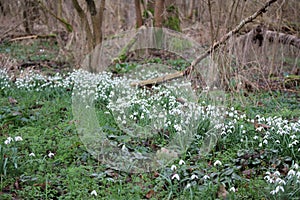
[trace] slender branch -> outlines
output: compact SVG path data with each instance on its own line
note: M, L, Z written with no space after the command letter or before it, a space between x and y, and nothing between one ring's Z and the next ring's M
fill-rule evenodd
M38 1L42 8L46 11L52 16L60 22L65 26L68 32L72 32L73 30L73 29L72 25L65 20L65 19L60 17L60 14L57 15L47 8L41 0Z
M208 56L221 45L223 44L231 37L235 34L239 32L239 30L243 28L247 23L251 22L260 15L266 12L268 7L272 4L276 2L278 0L269 0L266 4L252 15L248 17L243 20L232 30L223 36L220 40L216 42L204 53L195 59L191 64L190 68L192 69L202 60L206 57Z

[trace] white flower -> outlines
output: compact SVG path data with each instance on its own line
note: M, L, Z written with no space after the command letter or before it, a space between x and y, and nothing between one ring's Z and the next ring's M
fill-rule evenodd
M50 158L54 156L55 154L50 151L48 154L49 159Z
M286 183L283 179L279 178L276 178L275 182L281 184L286 185Z
M276 193L277 193L281 190L283 192L284 192L284 188L281 186L277 186L276 189Z
M10 144L13 140L13 138L9 137L3 142L7 145Z
M258 136L254 136L253 138L254 140L258 139Z
M236 189L233 187L232 186L229 190L229 191L234 192L236 192Z
M210 176L206 175L204 176L203 177L204 180L210 179Z
M270 193L270 194L275 195L276 193L275 189L274 191L273 189Z
M274 175L279 176L280 176L280 172L279 171L275 171L274 174Z
M296 171L299 167L299 166L296 162L293 167Z
M175 177L179 182L180 178L178 174L174 174L171 178L173 180Z
M174 165L172 165L171 168L172 171L174 171L178 168Z
M291 139L295 139L296 137L296 135L294 135L290 136Z
M187 189L191 187L191 184L189 182L186 186L186 190Z
M31 157L35 157L35 154L33 152L28 155Z
M97 192L94 190L89 194L96 196L97 196Z
M191 176L191 180L198 179L198 176L194 174Z
M15 141L22 141L23 140L21 136L16 136L15 139Z
M295 176L296 172L295 171L291 169L288 173L288 176Z
M297 178L300 179L300 172L299 170L296 174Z
M217 161L215 161L213 165L215 166L219 165L223 165L222 164L218 159Z
M185 164L185 161L181 160L179 161L179 165L181 165Z
M181 125L175 124L174 126L175 130L179 132L183 130L182 129Z

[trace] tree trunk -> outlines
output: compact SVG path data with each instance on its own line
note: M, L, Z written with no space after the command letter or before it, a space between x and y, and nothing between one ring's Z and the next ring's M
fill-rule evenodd
M86 39L88 44L87 45L88 50L91 50L93 47L94 46L93 41L93 35L90 28L86 14L79 4L77 0L72 0L73 5L77 12L80 18L80 23L83 27L86 34Z
M188 17L189 19L193 19L194 14L195 0L191 0L190 3L188 13Z
M135 4L136 16L136 27L138 28L142 26L143 25L143 21L142 17L140 0L135 0Z
M155 1L154 16L154 22L155 20L154 24L156 28L157 27L161 28L163 24L163 18L164 4L164 0L157 0Z
M103 15L105 7L105 0L101 0L101 1L98 12L97 13L96 7L94 1L95 0L86 0L88 1L92 1L88 4L87 4L90 11L92 23L93 29L93 47L94 47L102 42L102 33Z

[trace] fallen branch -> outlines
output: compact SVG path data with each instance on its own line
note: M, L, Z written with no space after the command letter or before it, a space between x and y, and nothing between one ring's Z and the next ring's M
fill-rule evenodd
M35 35L23 36L11 39L10 41L9 39L10 42L22 40L31 39L46 38L54 38L57 36L54 34L50 34L48 35Z
M185 70L182 72L176 72L176 73L165 76L147 80L139 82L135 82L130 85L135 86L144 87L142 86L157 84L165 82L170 80L173 79L179 78L185 75L189 75L194 69L195 66L200 62L223 44L231 37L235 34L239 32L247 23L251 22L260 15L266 12L268 7L272 4L276 2L278 0L269 0L269 1L265 3L263 7L260 8L260 9L250 16L241 21L235 28L223 36L220 40L216 42L205 52L192 61L191 65ZM172 79L167 79L170 77Z

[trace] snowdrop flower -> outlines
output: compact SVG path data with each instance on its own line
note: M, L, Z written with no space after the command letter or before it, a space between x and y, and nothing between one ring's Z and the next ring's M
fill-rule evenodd
M276 194L281 190L283 192L284 192L284 188L281 186L277 186L276 189L271 191L270 194L275 195Z
M277 183L281 184L286 185L286 183L283 179L279 178L278 178L274 181Z
M229 191L234 192L236 192L236 189L233 187L232 186L229 190Z
M179 161L179 165L181 165L185 164L185 161L181 160Z
M293 167L296 171L299 167L299 166L296 162Z
M206 175L204 176L203 177L204 180L210 179L210 176Z
M94 190L89 194L96 196L97 196L97 192Z
M50 158L54 156L55 154L50 151L48 154L49 159Z
M215 166L219 165L223 165L222 164L218 159L217 161L215 161L213 165Z
M253 138L254 140L258 139L258 136L254 136Z
M275 190L276 190L276 194L277 193L281 190L283 192L284 192L284 188L281 186L277 186Z
M288 176L295 176L296 172L292 169L288 172Z
M256 131L257 131L261 132L264 128L261 126L257 128L256 127Z
M191 180L198 179L198 176L194 174L191 176Z
M297 178L300 179L300 172L299 170L296 174Z
M172 165L171 168L172 171L174 171L178 168L174 165Z
M23 140L21 136L16 136L15 139L15 141L22 141Z
M274 174L274 175L279 176L280 176L280 172L279 171L275 171Z
M173 180L175 177L179 182L180 178L178 174L174 174L171 178Z
M291 139L295 139L296 137L296 135L294 135L290 136Z
M33 152L28 155L31 157L35 157L35 154Z
M191 185L192 184L188 183L185 188L187 189L191 187Z
M13 138L9 137L3 142L7 145L10 144L13 140Z

